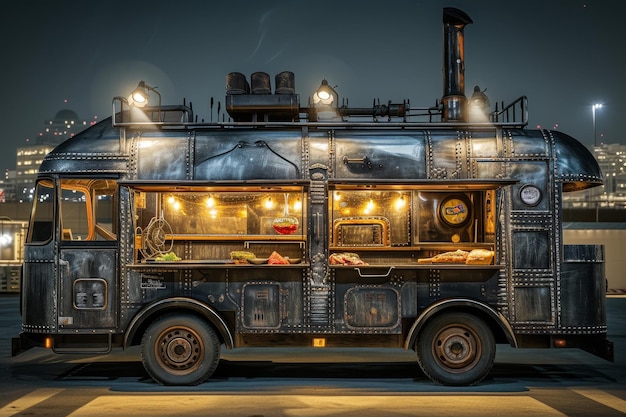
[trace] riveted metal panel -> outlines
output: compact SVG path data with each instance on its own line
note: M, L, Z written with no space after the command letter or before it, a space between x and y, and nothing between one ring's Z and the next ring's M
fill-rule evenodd
M604 251L602 245L564 245L564 260L561 271L561 326L564 330L575 333L590 332L606 332L606 307L604 301L606 289L606 282L604 278Z
M364 285L351 288L345 293L344 310L344 320L349 327L360 328L382 327L391 328L397 325L401 317L400 311L401 309L399 293L395 289L376 286L370 286Z
M118 296L118 291L116 279L117 263L116 249L104 249L85 247L61 250L60 263L59 329L112 329L117 326Z
M428 132L428 153L427 155L428 177L434 179L460 179L468 177L468 170L467 149L468 143L463 132L447 131L435 131L433 132Z
M425 151L422 132L393 132L355 132L335 131L336 161L336 178L417 179L426 178Z
M548 324L552 324L554 320L553 311L553 293L551 287L546 285L542 286L538 285L532 286L519 286L515 288L515 302L516 322L521 323Z
M191 178L189 140L181 140L180 134L171 134L147 135L134 139L133 145L136 149L137 167L136 179L171 180L185 180Z
M551 154L549 144L545 137L537 130L514 130L512 137L512 145L510 149L510 156L520 159L545 158Z
M273 132L265 132L257 130L244 131L239 130L228 132L212 132L206 135L202 132L197 133L194 140L193 175L195 180L235 180L258 179L300 179L302 168L302 140L300 131Z
M281 309L280 288L279 283L251 283L243 286L242 297L242 317L241 319L243 327L249 329L277 329L280 327L281 319L280 313Z
M47 173L79 172L96 174L101 173L124 173L127 169L128 155L125 148L123 130L112 126L110 117L83 131L59 145L45 157L40 166L39 172Z

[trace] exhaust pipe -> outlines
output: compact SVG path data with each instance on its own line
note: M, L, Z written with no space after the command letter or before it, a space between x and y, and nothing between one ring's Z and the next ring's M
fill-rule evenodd
M444 58L443 68L444 76L443 85L444 89L442 101L443 107L442 119L444 122L453 121L467 121L467 113L466 109L467 99L465 95L464 70L464 27L468 24L473 23L472 19L464 12L455 8L447 7L443 9L444 51Z

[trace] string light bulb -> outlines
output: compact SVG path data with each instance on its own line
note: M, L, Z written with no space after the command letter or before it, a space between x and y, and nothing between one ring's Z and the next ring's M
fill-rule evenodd
M401 210L405 207L406 203L406 201L403 195L401 195L395 202L395 206L396 210Z

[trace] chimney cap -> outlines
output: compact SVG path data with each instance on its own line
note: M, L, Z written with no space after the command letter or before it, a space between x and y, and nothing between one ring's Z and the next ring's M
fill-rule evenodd
M462 25L474 23L470 16L463 11L459 9L451 7L445 7L443 10L443 19L445 23L457 25Z

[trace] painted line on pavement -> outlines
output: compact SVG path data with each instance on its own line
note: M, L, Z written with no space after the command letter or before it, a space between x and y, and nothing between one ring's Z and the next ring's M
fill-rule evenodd
M1 408L0 409L0 417L9 417L19 413L39 403L48 399L64 390L65 389L53 388L42 388L25 395Z

